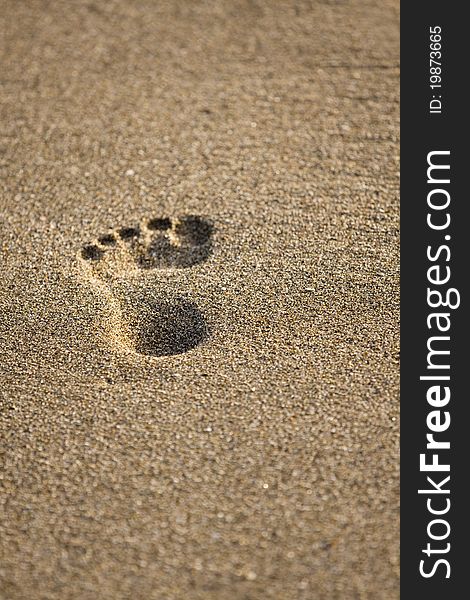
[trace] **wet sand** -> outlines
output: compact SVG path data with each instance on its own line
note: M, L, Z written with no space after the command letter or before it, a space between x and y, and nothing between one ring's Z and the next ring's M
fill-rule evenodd
M7 0L1 10L3 66L1 76L0 201L2 284L0 288L1 374L0 599L311 600L398 599L399 481L398 450L399 321L398 102L399 55L398 2L279 2L15 2Z

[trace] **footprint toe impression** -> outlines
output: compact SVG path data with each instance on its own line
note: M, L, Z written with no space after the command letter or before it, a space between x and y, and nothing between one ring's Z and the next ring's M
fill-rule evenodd
M104 253L99 247L93 244L89 244L82 248L81 255L84 260L89 260L94 261L98 260L102 258Z
M212 226L210 222L198 216L186 216L172 221L167 218L161 218L151 219L146 226L151 233L149 247L142 257L141 266L145 268L162 268L167 267L184 268L193 266L207 259L211 251Z
M136 271L142 271L177 268L188 268L207 260L212 250L212 239L213 227L211 222L199 216L190 215L177 218L161 217L150 218L142 227L135 226L123 227L98 237L95 243L85 245L80 252L81 259L89 268L93 276L107 284L120 308L120 335L139 353L152 356L166 356L185 352L199 345L209 334L203 315L195 303L181 297L167 298L163 289L160 299L154 285L144 288L138 283L134 283ZM129 275L124 291L122 284L128 271Z

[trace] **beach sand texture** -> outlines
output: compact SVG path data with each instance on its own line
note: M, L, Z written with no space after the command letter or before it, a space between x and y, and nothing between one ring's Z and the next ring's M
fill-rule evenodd
M164 600L389 600L398 598L399 480L398 396L399 376L399 211L398 200L399 18L397 1L110 1L3 1L0 16L2 34L0 196L2 284L0 288L1 373L0 596L4 600L127 599Z

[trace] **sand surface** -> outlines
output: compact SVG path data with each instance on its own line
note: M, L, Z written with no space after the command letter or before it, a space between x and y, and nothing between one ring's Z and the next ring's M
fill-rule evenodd
M2 600L71 599L108 600L389 600L398 598L398 133L399 24L398 1L108 1L3 1L0 13L2 39L0 169L1 268L0 305L1 356L0 593Z

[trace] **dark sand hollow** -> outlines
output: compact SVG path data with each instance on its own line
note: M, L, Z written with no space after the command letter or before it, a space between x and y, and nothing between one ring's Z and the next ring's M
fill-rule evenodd
M397 1L97 1L3 1L0 13L2 40L0 168L1 265L0 308L1 347L0 596L3 600L336 600L390 600L398 598L398 390L399 376L398 301L398 138L399 18Z

